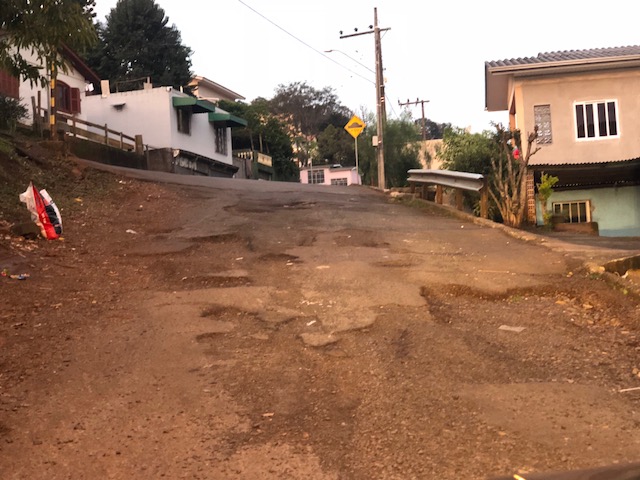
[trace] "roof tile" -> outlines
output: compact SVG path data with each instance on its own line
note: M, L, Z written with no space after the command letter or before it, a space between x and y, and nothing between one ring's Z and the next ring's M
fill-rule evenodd
M486 62L488 67L503 67L558 62L593 59L602 59L614 57L640 56L640 45L631 46L574 50L540 53L535 57L527 57L512 59L508 59Z

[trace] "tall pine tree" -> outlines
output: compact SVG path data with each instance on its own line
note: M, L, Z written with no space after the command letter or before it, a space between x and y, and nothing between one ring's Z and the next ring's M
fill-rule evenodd
M172 86L176 88L186 86L192 77L191 68L191 58L192 51L189 47L182 45L181 34L175 25L169 25L169 19L162 8L152 0L119 0L106 19L106 23L98 25L99 44L88 56L88 62L101 78L110 80L112 88L122 91L138 89L148 76L154 86Z

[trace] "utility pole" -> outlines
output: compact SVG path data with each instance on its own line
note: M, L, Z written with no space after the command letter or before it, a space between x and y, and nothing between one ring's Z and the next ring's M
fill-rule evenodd
M384 72L382 62L381 41L380 32L391 30L388 28L380 28L378 24L377 8L374 8L374 26L369 25L370 30L365 32L359 32L355 29L356 33L347 35L340 35L341 39L374 33L375 51L376 79L376 96L377 118L377 143L376 147L378 166L378 188L384 190L386 186L384 167L384 145L383 141L384 129L386 121L386 105L384 81Z
M426 124L425 109L424 104L429 102L429 100L422 100L416 99L416 101L412 102L411 103L408 99L406 103L402 103L398 101L399 106L404 106L421 104L422 108L422 140L426 142Z

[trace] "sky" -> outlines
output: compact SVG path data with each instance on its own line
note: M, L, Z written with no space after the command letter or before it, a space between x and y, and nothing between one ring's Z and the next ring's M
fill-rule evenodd
M327 0L315 1L293 0L155 0L182 35L182 43L193 50L192 69L194 74L206 77L240 94L249 102L258 97L272 98L278 86L303 81L317 89L331 87L341 103L360 116L376 110L374 38L372 34L340 39L341 34L367 31L374 22L374 8L377 8L379 26L388 30L382 33L382 50L388 118L398 118L408 108L413 118L422 119L421 106L401 107L398 102L425 100L425 116L434 122L448 123L477 132L491 128L491 122L508 123L506 112L485 112L484 65L486 61L535 56L541 52L624 46L640 44L637 23L637 0L580 1L570 0L501 1L497 0L441 0L436 2L415 0ZM96 0L97 19L102 20L115 7L117 0Z

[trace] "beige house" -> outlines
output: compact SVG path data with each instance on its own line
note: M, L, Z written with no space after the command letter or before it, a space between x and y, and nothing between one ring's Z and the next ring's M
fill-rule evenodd
M637 132L640 127L640 46L542 53L532 57L485 62L486 107L487 111L509 111L510 128L520 130L524 137L538 125L539 133L537 144L542 149L531 158L528 191L528 220L542 224L541 210L535 199L535 186L543 172L559 177L548 207L558 217L568 223L592 223L603 236L640 236L640 136Z
M222 100L233 102L237 100L245 100L245 97L217 83L202 76L194 76L189 85L192 91L192 92L197 98L214 102Z

